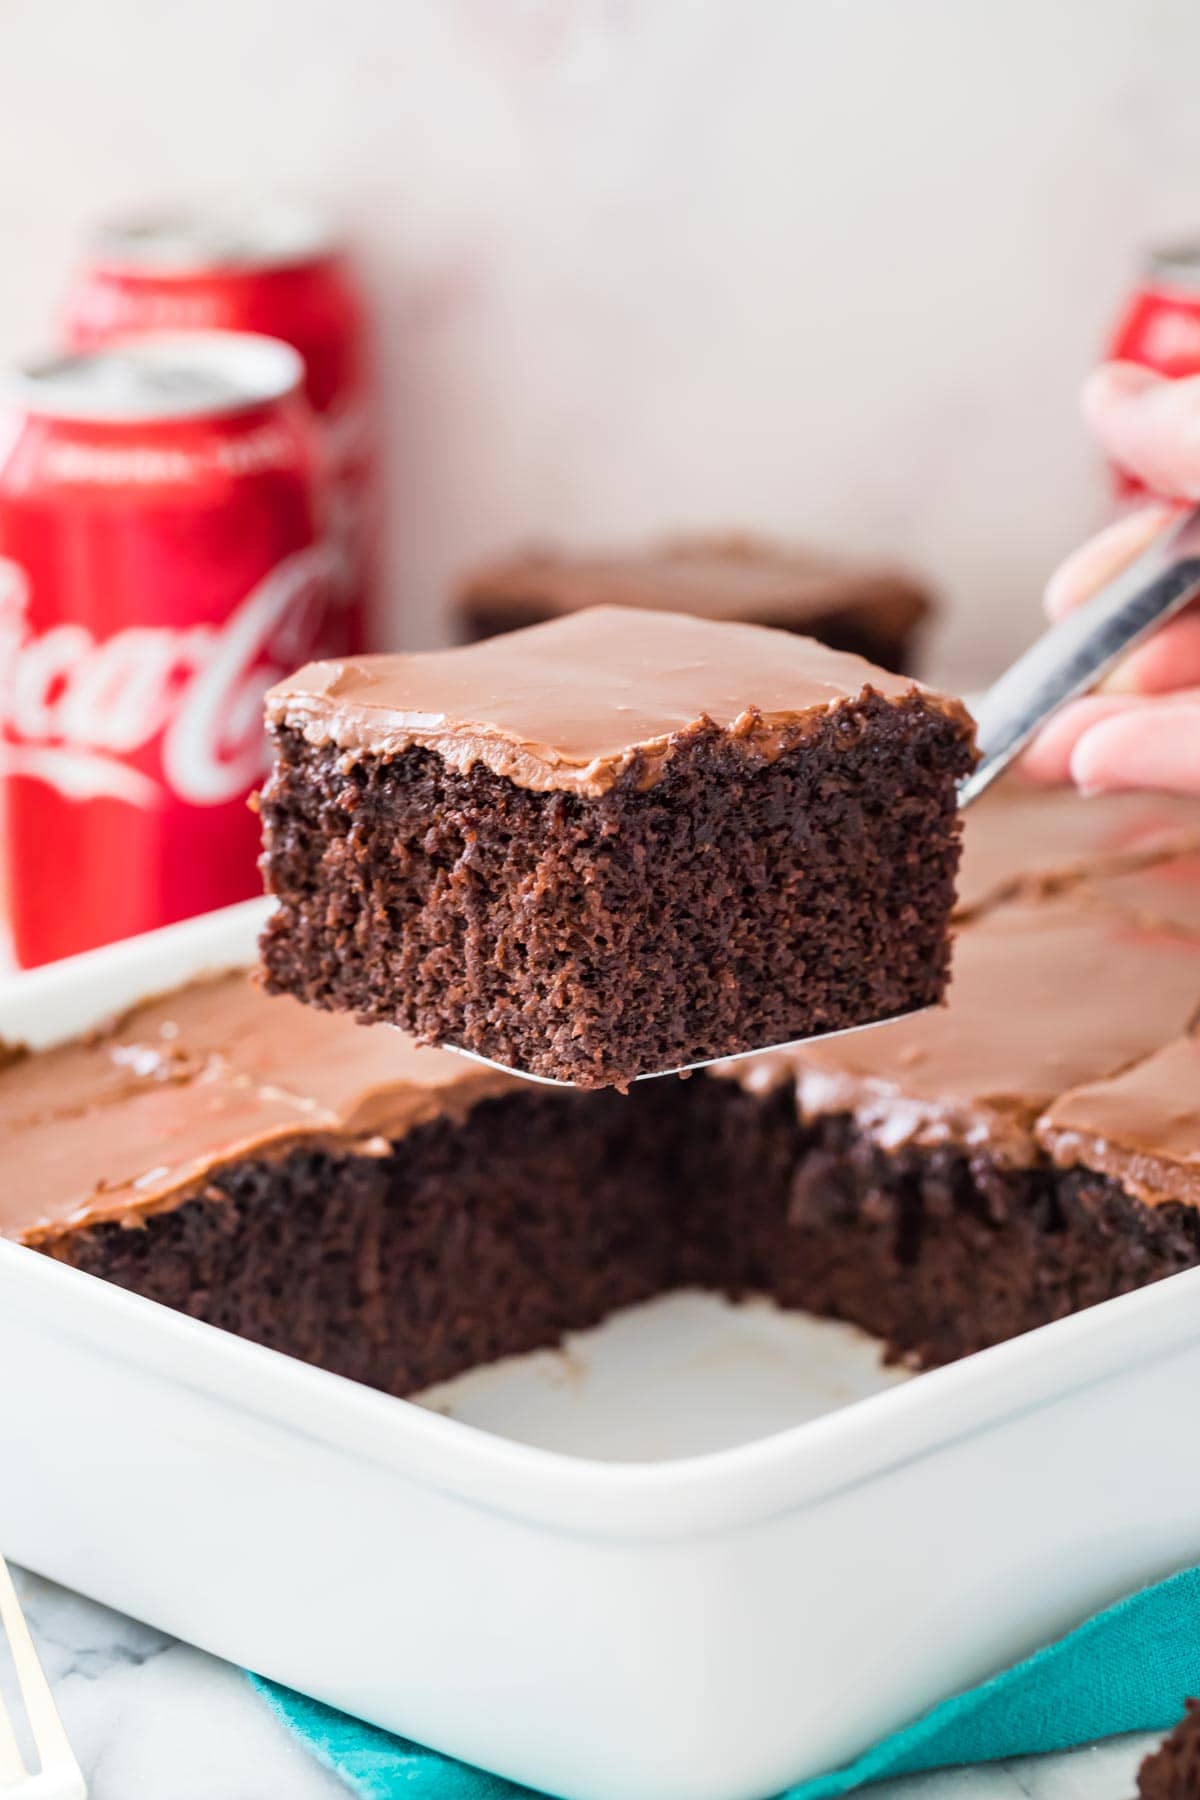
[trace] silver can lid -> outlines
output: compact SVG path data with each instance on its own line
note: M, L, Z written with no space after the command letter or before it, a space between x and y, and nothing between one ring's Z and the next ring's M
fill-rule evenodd
M328 254L337 247L329 224L311 208L279 199L208 208L178 208L117 219L102 225L92 239L92 256L103 266L121 271L179 277L214 271L280 267L300 264Z
M1186 292L1200 292L1200 238L1176 241L1152 250L1148 259L1151 278L1156 284Z
M304 372L302 359L294 349L275 338L249 333L208 331L151 333L130 337L92 351L54 355L22 365L8 385L8 399L27 414L66 420L121 423L166 422L235 413L277 400L301 389Z

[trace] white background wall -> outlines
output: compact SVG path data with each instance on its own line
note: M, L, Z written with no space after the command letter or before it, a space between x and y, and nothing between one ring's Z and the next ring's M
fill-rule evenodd
M1075 394L1146 239L1200 225L1200 9L1195 0L336 0L1 0L0 18L0 356L45 342L76 246L95 215L166 196L280 187L326 199L358 242L378 309L391 455L392 632L430 642L449 574L478 551L533 532L590 538L684 525L756 525L904 555L939 577L955 603L938 662L956 676L976 679L1034 630L1043 574L1104 507L1103 485L1077 422Z

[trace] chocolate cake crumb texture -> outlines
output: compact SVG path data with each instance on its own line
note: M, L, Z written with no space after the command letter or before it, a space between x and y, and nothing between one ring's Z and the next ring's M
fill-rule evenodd
M1184 1717L1159 1748L1144 1759L1138 1774L1138 1800L1200 1800L1200 1699L1188 1698Z
M523 1071L588 1087L898 1015L937 1002L945 988L959 832L955 782L972 766L971 724L957 703L808 641L757 628L601 608L460 651L309 666L269 696L275 763L262 799L265 881L279 903L263 934L263 965L269 989L470 1051Z
M960 926L955 984L946 1008L857 1037L618 1093L543 1091L450 1055L263 992L239 971L191 983L58 1050L0 1058L0 1233L222 1327L399 1395L504 1355L555 1343L620 1307L681 1286L752 1295L861 1325L914 1367L941 1363L1200 1263L1200 1063L1191 1024L1200 996L1200 932L1127 912L1091 890L1112 874L1112 834L1139 830L1128 806L1078 800L1069 884L1023 882ZM1144 868L1172 889L1191 858L1175 842ZM984 809L967 834L993 829Z

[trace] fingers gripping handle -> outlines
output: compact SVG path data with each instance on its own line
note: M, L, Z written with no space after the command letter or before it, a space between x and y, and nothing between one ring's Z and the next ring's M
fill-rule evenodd
M1088 600L1050 629L997 680L976 710L977 738L982 760L959 787L959 804L965 806L984 792L1054 713L1069 700L1090 690L1126 653L1164 621L1200 595L1200 507L1172 521L1136 559Z

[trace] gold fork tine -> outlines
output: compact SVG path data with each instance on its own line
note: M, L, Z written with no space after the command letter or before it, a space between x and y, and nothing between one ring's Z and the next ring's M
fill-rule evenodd
M0 1619L9 1647L28 1721L39 1756L40 1770L33 1776L26 1771L12 1726L0 1699L0 1787L15 1800L86 1800L86 1787L60 1721L49 1686L37 1656L9 1571L0 1557Z
M6 1791L19 1781L23 1781L27 1774L15 1735L1 1696L0 1698L0 1790Z

